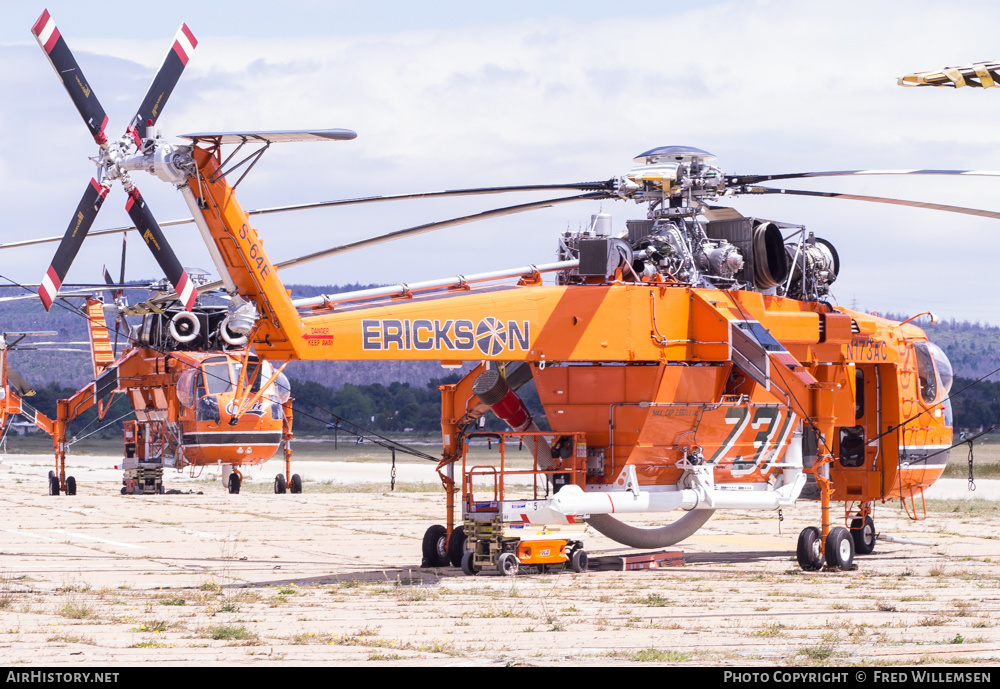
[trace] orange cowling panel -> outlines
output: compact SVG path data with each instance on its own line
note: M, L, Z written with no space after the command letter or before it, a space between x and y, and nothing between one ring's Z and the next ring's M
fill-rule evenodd
M722 396L730 366L565 365L535 369L536 386L552 430L560 432L586 431L588 448L604 448L604 475L593 482L614 483L627 463L635 466L641 484L672 485L678 481L683 470L675 467L678 461L712 461L717 465L716 480L723 482L762 482L775 470L771 466L783 453L800 417L758 385L750 396Z

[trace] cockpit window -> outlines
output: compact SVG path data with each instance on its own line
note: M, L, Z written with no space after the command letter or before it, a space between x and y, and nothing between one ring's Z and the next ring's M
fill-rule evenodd
M934 361L939 383L939 388L938 392L941 397L947 396L950 392L954 378L952 366L949 359L941 348L931 342L927 342L927 347Z
M914 345L917 363L919 382L919 387L922 400L929 405L936 400L937 394L937 381L932 358L925 342L919 342Z
M232 391L232 384L230 376L230 367L228 363L222 363L218 364L208 364L203 366L203 377L205 386L208 394L218 394Z
M270 375L271 371L270 365L266 361L262 363L255 357L251 357L248 363L248 372L253 375L253 379L250 383L251 387L251 392L255 393L259 391L262 383L262 376L265 381ZM242 374L242 363L238 361L233 363L234 374L238 379Z
M186 407L193 407L195 396L195 369L188 369L181 374L177 382L176 393L181 404Z

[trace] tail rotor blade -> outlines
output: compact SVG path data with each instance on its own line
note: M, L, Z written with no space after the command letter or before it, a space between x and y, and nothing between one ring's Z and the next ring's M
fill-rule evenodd
M137 188L133 187L128 193L129 197L126 206L126 210L139 231L140 235L152 253L157 262L172 285L186 310L191 310L198 295L197 289L185 271L168 243L160 228Z
M81 246L84 239L108 193L108 189L92 178L81 200L70 224L42 281L38 293L47 312L56 297L66 275Z
M78 64L47 10L45 10L33 26L31 30L42 48L84 120L96 142L101 145L107 141L105 130L108 119L104 110L83 74Z
M141 146L140 140L145 134L145 127L155 125L164 105L172 92L192 53L197 45L197 40L186 24L182 24L177 33L171 48L168 52L138 110L126 132L135 142L137 146Z

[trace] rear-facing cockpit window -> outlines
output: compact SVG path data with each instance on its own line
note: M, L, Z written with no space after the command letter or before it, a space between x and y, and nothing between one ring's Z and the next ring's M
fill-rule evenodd
M950 391L953 380L953 372L950 362L944 352L936 345L930 342L918 342L913 345L916 355L920 392L922 401L927 404L932 404L946 397Z

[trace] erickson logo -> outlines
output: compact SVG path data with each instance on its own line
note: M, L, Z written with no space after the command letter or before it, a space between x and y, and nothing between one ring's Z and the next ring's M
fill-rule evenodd
M487 316L476 323L470 320L390 319L362 319L363 350L395 350L399 351L422 350L471 351L477 349L485 356L497 356L506 351L527 351L530 346L530 321L504 321Z

